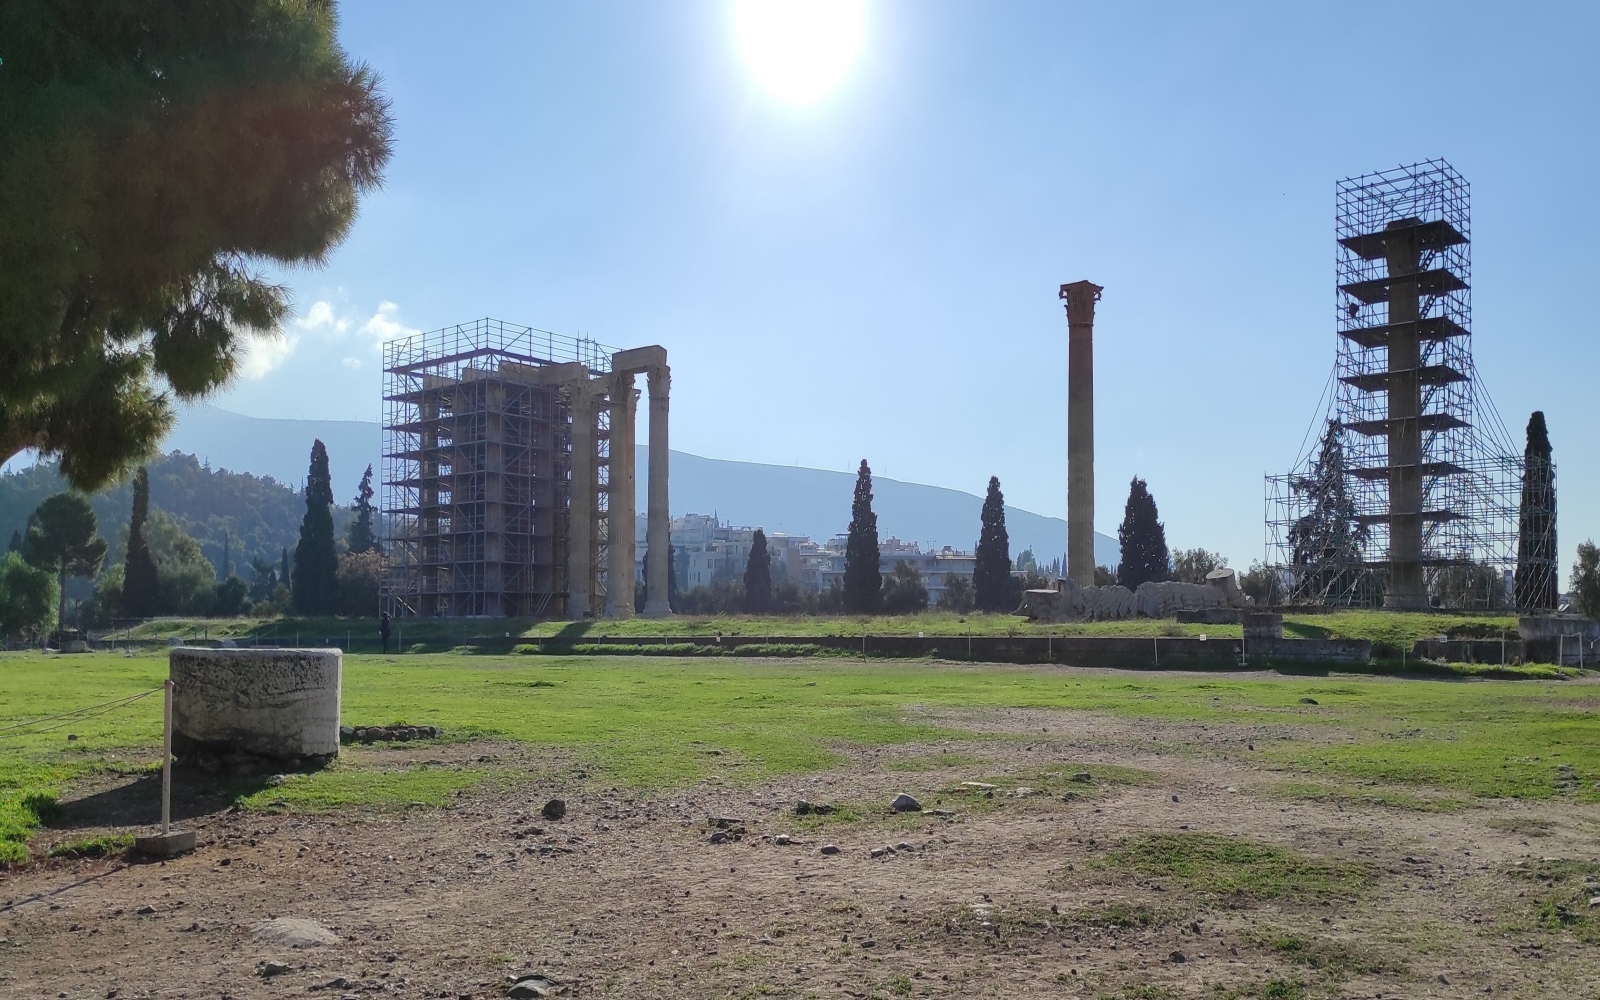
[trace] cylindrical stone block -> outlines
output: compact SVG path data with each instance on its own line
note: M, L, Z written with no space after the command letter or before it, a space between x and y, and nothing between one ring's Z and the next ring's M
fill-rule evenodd
M228 761L238 758L262 758L290 763L316 763L330 761L339 751L342 652L337 649L222 649L179 647L169 651L169 675L174 683L173 722L174 751L178 756L199 755Z

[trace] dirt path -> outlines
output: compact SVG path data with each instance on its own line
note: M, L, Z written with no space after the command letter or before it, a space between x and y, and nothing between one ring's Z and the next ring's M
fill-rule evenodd
M850 767L742 790L712 784L649 800L573 785L570 768L520 745L457 745L448 753L500 756L529 777L511 791L479 792L450 809L297 817L199 810L200 850L169 863L51 862L0 879L0 995L23 997L504 997L509 975L542 971L565 996L664 997L841 996L1170 997L1576 997L1600 995L1600 950L1569 933L1535 928L1537 903L1600 853L1596 810L1553 802L1433 813L1293 800L1274 790L1281 777L1234 751L1260 734L1227 727L1166 726L1129 720L1013 710L938 717L1004 739L850 750ZM1281 894L1223 894L1191 887L1216 873L1151 874L1118 853L1152 835L1178 839L1213 836L1281 847L1310 865L1358 873L1351 891L1311 894L1292 882ZM301 917L331 930L338 942L300 949L256 935L259 923ZM951 815L890 816L886 804L902 790ZM823 820L793 815L800 798L846 807ZM538 810L554 794L567 800L566 818L551 823ZM960 786L987 777L996 789ZM267 961L287 970L263 977Z

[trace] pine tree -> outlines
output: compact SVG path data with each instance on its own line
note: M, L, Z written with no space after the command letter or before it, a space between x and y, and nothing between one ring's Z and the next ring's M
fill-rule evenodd
M1592 540L1586 540L1577 547L1577 559L1571 572L1569 587L1573 609L1585 617L1592 619L1600 619L1600 552Z
M1156 503L1148 490L1146 481L1134 476L1131 482L1123 521L1118 530L1121 552L1117 582L1131 590L1146 582L1163 582L1170 576L1170 561L1164 533L1164 525L1160 522Z
M855 487L847 540L843 590L846 611L857 613L873 613L879 608L882 581L880 568L881 562L876 515L871 507L873 498L871 474L868 462L862 459Z
M1015 604L1004 502L998 477L991 477L981 514L981 530L975 554L973 581L976 608L986 611L1006 611Z
M26 543L26 561L33 566L56 574L59 587L58 628L65 625L66 580L70 576L93 577L98 574L107 550L107 542L98 536L97 519L87 499L77 493L60 493L47 498L36 508Z
M756 528L744 575L744 596L745 610L755 613L765 613L770 609L772 594L770 558L764 529Z
M378 545L374 529L375 506L371 503L375 492L372 486L373 467L369 464L361 480L353 507L356 517L349 525L347 535L350 553L361 553L377 549Z
M314 440L305 495L306 509L294 560L292 591L294 609L301 615L333 615L337 609L337 562L331 511L333 499L327 451L322 441Z
M124 566L123 603L124 611L131 616L143 618L154 614L158 590L158 566L150 550L145 533L149 512L149 476L147 468L141 467L136 474L133 486L133 499L130 521L128 547Z
M1552 451L1543 412L1534 411L1527 426L1518 538L1518 561L1515 573L1516 605L1520 609L1539 610L1555 610L1557 603L1556 495Z
M1295 574L1295 597L1323 600L1350 591L1364 580L1363 551L1370 532L1360 520L1357 502L1347 489L1342 423L1330 419L1321 440L1318 456L1307 475L1294 478L1292 490L1307 499L1310 510L1290 527L1288 538Z

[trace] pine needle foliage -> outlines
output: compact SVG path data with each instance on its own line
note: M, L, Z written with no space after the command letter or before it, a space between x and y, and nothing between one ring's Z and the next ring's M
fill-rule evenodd
M848 529L843 589L845 608L849 612L869 614L879 610L881 598L881 559L876 515L872 507L873 497L871 471L867 461L863 459L860 464L852 504L852 514Z
M330 0L174 0L155 4L116 0L37 0L6 3L0 17L5 45L0 107L0 462L29 447L60 460L61 473L78 489L97 489L154 448L173 422L173 401L200 398L228 382L250 337L273 337L288 308L287 289L266 280L261 268L321 264L350 231L360 195L375 188L391 152L393 123L376 74L351 60L338 43L336 5Z

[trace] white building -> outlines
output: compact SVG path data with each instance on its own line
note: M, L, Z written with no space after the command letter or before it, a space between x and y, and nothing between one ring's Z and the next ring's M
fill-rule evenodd
M891 576L901 561L918 571L928 592L930 607L936 605L946 589L948 580L953 577L964 577L970 582L975 572L975 557L973 553L956 550L949 546L923 551L917 542L903 542L893 536L880 542L880 574ZM821 575L821 587L826 588L836 581L843 583L847 535L836 535L824 548L827 564Z

